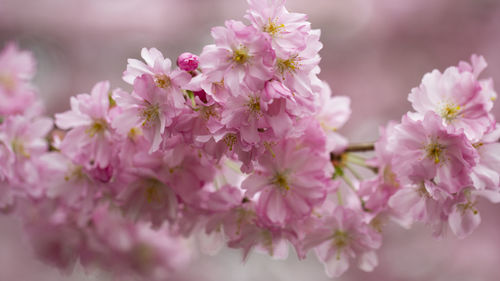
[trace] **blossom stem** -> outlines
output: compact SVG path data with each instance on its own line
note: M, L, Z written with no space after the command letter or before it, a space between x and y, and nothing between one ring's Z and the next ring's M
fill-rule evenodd
M353 192L357 193L357 191L354 185L350 179L344 174L341 176L344 181Z
M351 173L356 179L361 180L363 179L357 171L349 165L346 164L345 166Z
M342 195L340 191L341 190L337 190L337 193L338 205L341 206L343 205Z

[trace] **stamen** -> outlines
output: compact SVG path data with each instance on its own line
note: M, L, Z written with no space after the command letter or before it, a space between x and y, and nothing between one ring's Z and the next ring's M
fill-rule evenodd
M231 152L233 148L233 146L237 140L237 138L235 134L229 133L231 134L227 134L223 139L226 144L228 147Z
M154 76L155 80L155 82L156 86L160 88L165 88L163 89L170 87L171 83L171 78L164 74L158 74Z
M427 145L425 149L427 153L427 157L428 157L434 160L434 163L437 164L442 160L442 153L443 151L446 147L436 142L432 142L428 145Z
M290 190L290 185L289 187L288 181L285 174L280 172L277 172L274 176L271 181L271 183L282 190L286 191Z
M268 20L268 24L267 24L263 27L263 31L269 33L272 37L276 37L285 27L285 25L283 24L278 25L276 21L274 22L273 22L270 17Z
M147 186L144 191L145 191L145 196L148 203L162 203L163 201L161 190L161 188L164 188L163 183L155 179L148 179L145 184Z
M256 115L260 115L261 113L260 101L260 97L250 97L250 101L245 105L249 108L249 112Z
M93 121L95 122L88 128L87 128L85 132L91 137L93 137L97 134L103 133L107 128L107 122L101 119L98 119Z
M24 144L21 140L17 139L14 139L11 143L11 145L12 149L15 154L26 158L30 158L30 154L25 150Z
M453 104L447 104L441 111L441 117L446 120L445 121L449 123L455 119L459 116L461 107L460 106L456 106Z
M248 51L246 47L242 46L241 47L233 51L233 53L232 60L241 65L241 64L245 64L248 60L250 56L248 55Z
M278 58L277 57L276 63L278 70L282 75L286 72L290 72L292 73L296 71L299 68L298 55L294 55L289 58L285 60Z
M146 127L151 126L153 122L155 122L160 119L158 118L160 117L159 106L158 104L154 104L154 105L149 104L146 108L142 110L141 115L145 120L143 121L142 126Z
M12 76L6 73L0 73L0 85L2 85L7 92L10 92L16 89L16 85L15 81Z

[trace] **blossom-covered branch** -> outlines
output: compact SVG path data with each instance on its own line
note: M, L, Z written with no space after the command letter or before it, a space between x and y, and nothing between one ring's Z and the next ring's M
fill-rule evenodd
M247 23L232 20L212 29L213 44L205 46L199 56L186 52L177 57L177 67L157 49L141 49L142 60L130 58L122 79L130 85L128 89L113 88L107 80L97 83L90 91L70 98L70 110L55 115L55 120L43 116L43 108L30 79L34 76L34 60L29 52L19 50L15 44L8 44L0 54L0 210L21 217L34 248L42 260L68 270L78 260L86 267L96 266L110 271L118 277L135 276L148 280L166 280L172 272L188 263L196 246L212 255L223 245L242 250L244 260L252 250L264 252L276 258L285 258L291 244L302 259L313 249L329 276L341 276L353 262L362 270L371 271L378 263L376 251L382 244L383 224L391 219L406 227L417 221L428 223L439 237L449 228L457 237L465 237L479 225L480 217L475 204L480 196L500 203L500 130L491 111L496 94L492 80L478 77L487 64L483 57L473 55L470 63L462 62L441 72L436 70L425 75L420 86L412 90L408 98L414 110L404 115L399 123L391 122L380 130L380 137L375 143L351 144L338 131L350 117L350 99L344 96L333 96L327 83L318 78L321 44L319 30L312 29L306 15L287 11L282 0L248 0Z

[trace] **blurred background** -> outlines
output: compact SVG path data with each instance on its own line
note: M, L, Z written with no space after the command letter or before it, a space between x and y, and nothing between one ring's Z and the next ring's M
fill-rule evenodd
M349 96L352 100L352 117L342 132L354 142L376 140L379 126L398 118L411 107L406 98L412 87L419 86L422 75L436 68L442 70L463 60L468 60L473 53L484 55L490 66L481 77L492 77L500 84L500 0L287 0L287 6L290 11L308 14L313 27L322 29L321 78L329 82L335 94ZM131 88L120 79L129 58L140 58L141 47L156 47L173 60L184 51L200 54L204 45L212 43L210 28L224 23L227 18L241 20L247 7L244 0L0 0L0 46L11 40L17 41L22 48L33 51L38 61L38 72L35 81L45 102L49 115L69 109L69 96L89 91L96 81L110 80L115 87ZM430 281L447 280L463 281L500 280L500 207L483 202L479 206L483 223L471 236L464 240L455 239L451 235L439 241L433 239L429 230L419 226L409 231L389 223L384 231L384 244L379 252L380 265L370 274L360 272L353 267L338 280L426 280ZM287 261L270 261L269 257L254 253L246 264L242 264L239 251L225 249L215 257L199 255L188 269L177 273L172 280L328 280L320 263L311 255L307 260L299 262L292 252ZM0 215L0 281L109 280L104 272L86 272L78 268L73 273L63 274L37 261L23 237L21 228L15 220ZM496 105L493 113L500 119L500 106Z

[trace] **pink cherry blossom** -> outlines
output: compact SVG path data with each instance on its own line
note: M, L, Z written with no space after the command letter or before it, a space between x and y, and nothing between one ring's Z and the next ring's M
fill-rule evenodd
M0 157L3 161L0 165L0 180L4 179L8 181L13 189L11 193L20 196L28 195L38 197L44 193L43 185L40 181L41 175L39 172L40 158L48 151L48 144L45 138L54 125L51 119L43 117L33 119L20 115L8 117L0 126Z
M35 73L35 61L32 54L27 51L21 51L14 42L9 42L0 53L0 116L16 114L25 114L35 115L41 111L41 107L37 102L37 91L31 84L31 80Z
M273 71L272 67L275 60L275 54L271 47L270 38L253 27L244 25L241 21L226 21L225 27L216 27L212 29L212 36L215 40L215 45L211 45L205 46L200 57L200 64L203 74L203 78L213 83L223 82L225 86L231 90L232 95L237 96L242 87L246 87L254 91L260 90L264 87L264 83L273 76Z
M349 267L350 259L356 259L359 268L365 271L372 271L374 267L378 264L378 260L374 251L380 247L381 243L381 235L375 231L372 227L364 222L358 213L350 209L341 207L337 207L329 216L323 217L316 227L304 240L304 253L310 249L315 248L317 256L324 266L328 276L333 277L337 277L344 273Z
M459 132L451 133L444 126L440 116L433 112L428 112L425 116L423 120L413 120L407 116L403 116L402 123L394 128L394 132L390 139L393 151L398 151L394 155L393 162L394 171L399 175L401 180L405 182L417 182L431 180L437 183L439 187L450 193L457 192L471 184L471 180L469 174L472 168L476 164L478 156L476 151L464 134Z
M170 93L161 88L156 86L152 77L148 75L143 75L134 80L134 91L132 94L122 91L115 91L113 98L121 111L114 119L112 124L119 134L125 135L129 134L131 129L139 127L147 140L150 142L150 153L154 152L158 150L162 141L162 137L166 127L171 125L174 117L181 113L180 109L184 104L184 99L181 92Z
M268 33L272 38L273 47L278 54L285 54L296 53L303 50L306 46L306 39L310 30L310 23L306 21L308 17L304 14L294 13L289 13L285 7L285 0L248 0L249 8L245 17L258 29Z
M437 70L427 74L422 78L422 83L418 88L414 88L410 94L409 99L417 113L410 115L415 119L422 119L427 112L431 111L441 116L444 124L448 127L455 129L463 129L468 138L474 141L479 140L484 133L491 129L493 125L493 118L489 113L492 103L491 98L497 94L491 94L491 90L487 82L481 82L477 80L477 76L486 65L483 58L481 63L484 67L476 68L474 73L467 71L461 71L456 67L449 67L442 74ZM466 69L463 63L462 64L462 69Z
M312 154L310 149L302 147L292 140L288 140L271 147L269 152L259 157L259 165L252 174L242 183L242 187L246 192L246 196L252 197L258 193L257 212L262 219L272 224L283 226L290 221L303 218L311 214L313 207L323 202L329 187L330 176L332 171L331 165L325 156Z
M111 94L109 82L103 81L95 85L90 94L81 94L71 98L71 110L56 115L56 125L62 129L71 129L64 138L61 144L61 151L73 160L82 165L90 167L96 165L102 168L106 167L111 163L114 152L113 147L113 134L110 122L109 111L109 95Z

